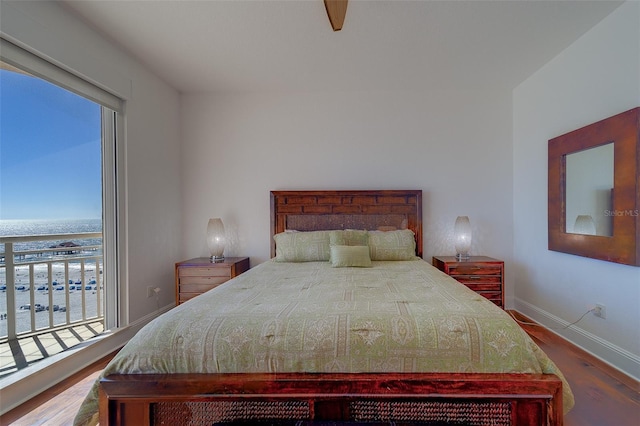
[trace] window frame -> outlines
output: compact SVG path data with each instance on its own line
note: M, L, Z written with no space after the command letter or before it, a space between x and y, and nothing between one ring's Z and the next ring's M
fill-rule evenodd
M103 238L103 281L106 289L105 294L105 333L128 325L128 296L126 274L126 207L124 193L126 178L124 141L125 113L125 101L117 96L74 74L0 37L0 60L10 65L101 105L102 125L101 133L102 141L102 206Z

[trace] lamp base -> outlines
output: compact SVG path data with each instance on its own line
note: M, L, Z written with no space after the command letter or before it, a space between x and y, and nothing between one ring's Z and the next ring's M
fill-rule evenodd
M470 256L471 255L464 253L466 254L458 253L455 256L458 261L462 261L469 260Z
M210 259L212 263L220 263L224 262L225 258L223 255L221 256L211 256Z

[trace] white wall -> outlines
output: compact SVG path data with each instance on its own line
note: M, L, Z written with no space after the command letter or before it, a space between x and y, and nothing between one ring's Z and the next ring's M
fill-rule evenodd
M589 315L570 329L556 331L634 377L640 378L640 268L591 259L547 250L547 141L554 137L640 105L640 3L628 1L518 87L513 97L514 139L513 153L515 308L550 327L561 327L576 320L588 309L598 303L606 306L607 316L605 320Z
M204 94L179 97L176 91L52 2L2 2L1 32L11 40L21 42L127 99L125 141L127 183L125 193L128 228L126 239L131 322L156 311L156 300L146 298L146 286L161 286L160 307L173 301L173 262L184 258L206 255L204 236L208 217L222 217L234 239L226 255L248 255L255 265L269 258L269 191L279 189L423 189L425 256L454 253L450 237L456 215L470 215L474 232L473 254L484 254L507 260L507 303L551 326L575 319L593 302L607 305L608 319L586 318L576 330L561 332L634 375L638 375L640 269L546 251L546 147L547 139L640 104L638 2L627 3L563 53L511 93L490 91L435 90L426 92L381 92Z
M118 95L126 100L126 121L124 125L124 139L117 142L125 161L122 169L126 174L125 184L121 191L120 203L125 203L123 220L127 223L126 231L120 238L123 257L123 285L129 299L128 312L129 322L135 325L108 336L83 349L71 351L51 357L39 364L38 371L28 368L11 376L0 383L3 395L0 401L0 414L5 412L121 346L141 324L161 308L174 303L174 262L181 257L181 226L179 110L180 105L178 92L160 80L134 60L116 48L54 2L14 2L2 1L0 32L6 39L32 51ZM159 301L146 297L146 286L161 287Z
M183 151L184 252L189 257L206 255L205 231L208 217L221 217L235 240L226 255L249 255L254 265L269 259L269 190L296 189L419 189L423 190L425 259L437 254L454 254L451 236L456 215L469 215L475 233L471 253L489 255L510 261L512 250L512 189L511 92L435 90L427 92L376 92L209 94L184 95L182 99Z
M126 99L125 140L118 142L126 158L126 187L121 189L126 206L128 229L125 246L128 271L125 277L128 282L130 302L129 313L130 321L134 321L158 310L156 299L146 299L146 286L159 286L163 289L159 303L161 307L174 301L173 263L181 256L181 226L179 110L180 105L178 92L160 80L134 60L108 42L53 2L10 2L2 1L2 35L10 41L23 46Z

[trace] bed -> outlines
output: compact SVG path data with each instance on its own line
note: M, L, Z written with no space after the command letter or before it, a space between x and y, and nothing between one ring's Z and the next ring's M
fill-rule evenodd
M146 325L111 361L81 407L74 424L129 425L237 425L244 424L303 425L374 425L383 424L442 425L561 425L574 400L563 375L507 313L422 260L422 195L420 190L400 191L271 191L271 259L220 286L181 305Z

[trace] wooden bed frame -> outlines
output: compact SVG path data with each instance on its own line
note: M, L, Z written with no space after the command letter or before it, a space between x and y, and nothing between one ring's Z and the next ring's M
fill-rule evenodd
M358 229L376 230L381 229L411 229L416 237L416 254L422 258L422 190L383 190L381 191L271 191L271 257L275 257L275 242L272 235L288 230L307 231L315 230Z
M462 425L559 426L563 424L562 401L562 383L557 376L548 374L394 373L375 374L361 373L238 373L222 374L109 375L100 381L100 425L231 425L246 424L295 425ZM398 191L272 191L271 196L271 235L287 230L342 229L384 229L407 228L416 233L416 254L422 256L422 195L420 190ZM276 250L272 239L272 257Z

